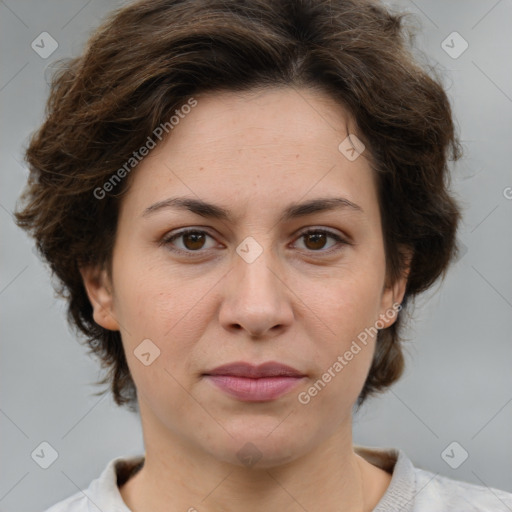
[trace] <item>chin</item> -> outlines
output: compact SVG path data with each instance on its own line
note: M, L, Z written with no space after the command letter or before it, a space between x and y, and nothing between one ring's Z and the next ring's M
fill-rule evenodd
M215 441L211 439L209 445L204 447L215 459L238 466L256 470L261 469L266 469L283 465L292 462L308 452L313 448L313 436L307 436L307 442L303 431L299 434L296 429L286 428L272 417L270 421L265 421L260 427L253 424L244 429L238 428L235 432L231 429L227 428L231 435L225 435Z

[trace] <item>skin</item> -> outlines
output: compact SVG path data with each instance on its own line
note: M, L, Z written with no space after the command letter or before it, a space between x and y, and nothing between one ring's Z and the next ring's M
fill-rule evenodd
M145 466L120 489L123 499L133 512L188 511L279 510L283 511L372 510L386 490L392 476L355 454L352 440L352 410L369 371L374 349L374 337L306 406L298 401L298 393L305 391L349 348L357 335L380 319L386 328L397 318L388 314L395 303L400 303L405 291L406 277L390 285L386 278L384 245L374 176L365 152L352 162L337 149L348 133L358 133L346 111L323 91L283 87L239 93L217 92L196 96L199 104L172 130L172 135L151 152L130 175L131 185L122 202L113 255L112 277L100 268L82 268L83 279L94 310L94 320L106 329L120 330L127 361L137 389L146 453ZM220 365L239 360L252 362L277 361L299 369L307 376L292 391L273 401L250 403L228 397L201 374ZM176 195L218 204L232 212L232 220L209 219L188 211L164 208L144 216L145 208ZM278 217L289 204L322 197L343 197L362 207L362 212L347 208L320 212L282 222ZM151 339L161 354L147 367L133 353L143 339ZM263 252L249 264L235 250L247 236L252 236ZM326 228L350 242L344 245L329 237L319 241L301 235L305 228ZM255 445L261 457L253 466L244 465L236 454L248 441ZM166 235L191 227L208 232L201 240L184 236L160 245Z

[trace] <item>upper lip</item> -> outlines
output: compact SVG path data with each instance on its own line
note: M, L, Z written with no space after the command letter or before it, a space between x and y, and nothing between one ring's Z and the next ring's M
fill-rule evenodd
M233 376L253 378L272 377L280 376L301 377L305 375L298 370L287 365L272 361L263 363L259 365L254 365L250 363L241 361L222 365L206 372L205 375L216 375Z

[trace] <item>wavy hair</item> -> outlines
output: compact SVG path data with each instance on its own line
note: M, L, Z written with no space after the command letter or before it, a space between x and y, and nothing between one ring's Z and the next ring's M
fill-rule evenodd
M450 194L448 160L457 160L463 153L455 132L449 100L433 67L419 64L412 52L414 33L405 23L406 13L394 13L374 0L146 0L132 3L111 13L91 36L82 55L62 62L53 76L44 122L31 137L25 155L31 174L21 198L24 206L16 212L16 223L35 237L37 248L56 278L56 291L67 300L68 319L108 371L101 384L109 384L116 404L136 408L136 389L127 365L119 332L107 330L96 324L78 267L92 263L110 268L120 202L130 180L124 180L101 200L92 193L112 176L163 122L192 95L215 90L240 91L277 85L320 88L349 110L370 156L378 188L388 277L392 282L405 271L405 247L413 250L403 308L394 324L378 333L373 363L358 399L359 406L372 393L385 389L401 376L404 365L402 346L403 315L410 300L441 277L457 254L456 231L461 215L456 199Z

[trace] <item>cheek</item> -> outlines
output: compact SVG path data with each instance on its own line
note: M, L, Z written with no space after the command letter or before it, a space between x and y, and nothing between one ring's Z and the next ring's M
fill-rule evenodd
M162 268L155 268L143 254L139 257L120 257L113 263L117 265L114 279L115 283L116 297L114 310L128 337L143 335L147 336L151 335L161 340L166 333L170 331L176 322L186 311L192 307L194 300L194 293L186 292L180 288L180 281L170 272L164 273ZM119 254L130 255L137 255L133 250L119 248Z
M324 329L329 333L328 339L338 343L345 344L356 337L367 328L374 325L379 316L381 297L381 277L371 269L367 271L347 272L341 277L325 280L311 308L323 322Z
M319 369L317 391L311 390L313 396L316 392L324 398L318 401L334 407L340 406L340 401L354 401L363 386L372 361L376 337L375 322L378 318L380 300L379 277L370 271L366 273L346 274L343 278L326 280L326 284L313 300L311 294L308 301L311 311L308 316L312 319L309 325L313 326L308 334L311 340L316 340L315 366Z
M213 313L209 307L210 303L204 295L215 283L214 279L199 279L193 283L188 279L178 277L172 272L165 273L148 265L134 264L126 259L118 262L117 273L115 313L121 327L122 339L129 367L138 386L162 387L169 390L169 381L174 376L181 382L184 376L188 375L194 362L194 345L201 336ZM145 359L154 360L149 367L145 367L137 356L147 352L151 355Z

